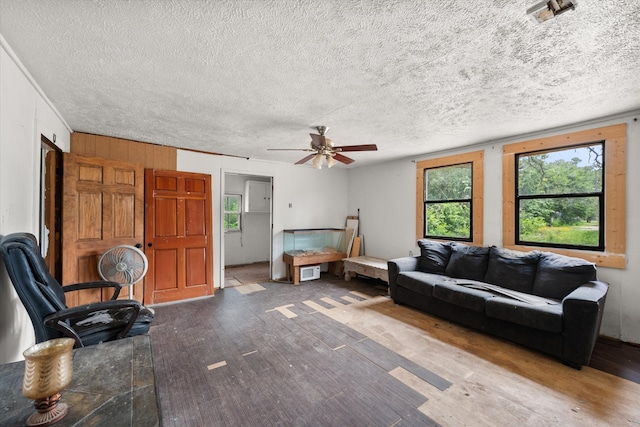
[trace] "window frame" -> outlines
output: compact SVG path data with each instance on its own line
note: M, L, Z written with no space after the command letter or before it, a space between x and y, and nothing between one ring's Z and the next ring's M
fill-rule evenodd
M514 157L516 174L515 179L515 220L514 224L515 230L515 244L525 246L533 245L548 248L553 248L577 250L589 250L603 252L605 239L604 226L606 219L605 203L604 198L606 185L604 173L606 166L605 149L606 141L601 140L575 146L569 146L558 149L550 150L546 150L524 153L515 153ZM598 199L599 222L598 231L598 247L589 246L540 242L528 241L521 239L520 232L520 211L521 203L526 200L538 200L545 199L549 200L563 198L577 199L582 198L594 198ZM522 156L527 156L545 154L549 152L568 151L574 149L597 145L601 146L602 150L601 189L597 191L578 193L559 193L527 195L520 195L518 191L520 175L519 174L519 161Z
M471 219L471 240L448 238L435 238L429 237L430 240L446 241L455 240L463 241L471 245L479 246L483 245L484 171L484 150L425 160L416 162L416 240L423 239L425 230L424 207L425 202L424 197L424 180L425 170L465 164L471 164L472 180Z
M423 171L423 178L428 175L430 171L434 171L443 169L459 167L468 167L471 178L472 187L469 198L448 199L438 200L429 200L427 188L429 187L429 183L423 184L423 193L426 193L426 201L423 197L423 215L428 212L428 207L431 206L453 204L468 203L469 207L469 223L470 227L469 232L469 237L462 237L430 235L426 232L429 227L427 227L427 221L423 221L423 230L422 235L427 239L436 240L434 239L442 240L446 239L451 241L470 242L473 236L473 181L473 162L466 162L453 165L443 166L435 168L425 168Z
M503 187L503 247L521 251L541 250L585 259L600 266L618 268L626 268L626 124L609 126L504 145L502 149ZM604 208L605 212L604 221L604 251L581 249L549 247L532 244L516 244L517 216L516 190L517 180L516 155L581 146L600 141L604 143Z
M242 209L243 205L242 204L243 200L242 194L230 193L225 193L224 197L223 206L223 228L225 223L224 218L227 214L238 214L238 227L231 229L224 228L224 233L231 232L238 232L242 231ZM238 211L228 211L225 209L226 203L226 199L229 197L238 198Z

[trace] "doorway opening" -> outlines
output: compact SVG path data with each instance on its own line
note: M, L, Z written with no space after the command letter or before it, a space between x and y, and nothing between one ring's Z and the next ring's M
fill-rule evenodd
M41 137L40 188L40 223L39 238L41 250L50 274L60 282L62 278L62 204L62 150L42 134Z
M224 176L222 196L222 223L223 237L222 241L223 265L223 288L268 281L272 278L272 198L273 178L269 176L254 175L226 172Z

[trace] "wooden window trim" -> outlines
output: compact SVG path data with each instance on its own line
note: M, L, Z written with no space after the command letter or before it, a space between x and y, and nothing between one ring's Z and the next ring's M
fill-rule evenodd
M502 165L503 171L503 247L527 252L536 249L585 259L603 267L626 268L626 124L610 126L505 145L503 147ZM515 244L515 172L515 155L520 154L572 146L605 140L605 169L604 173L605 189L605 248L604 252L595 251L562 249Z
M467 243L477 246L483 246L483 219L484 189L484 150L420 161L416 162L416 240L423 239L424 211L424 173L425 169L429 169L467 163L471 163L473 176L472 215L472 241Z

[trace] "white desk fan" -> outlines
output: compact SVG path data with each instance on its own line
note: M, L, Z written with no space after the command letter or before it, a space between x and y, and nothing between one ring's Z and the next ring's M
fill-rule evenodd
M100 258L98 264L98 271L103 280L116 282L124 286L129 286L129 298L133 299L133 285L142 279L146 274L148 267L148 261L144 253L139 249L133 246L125 245L120 245L109 249Z

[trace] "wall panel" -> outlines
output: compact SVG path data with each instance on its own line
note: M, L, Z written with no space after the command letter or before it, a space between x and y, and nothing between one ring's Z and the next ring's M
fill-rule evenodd
M115 160L141 164L146 168L168 170L176 170L177 158L177 149L173 147L163 146L149 143L106 136L89 134L80 132L74 132L71 136L70 152L81 155L86 156L100 157Z

